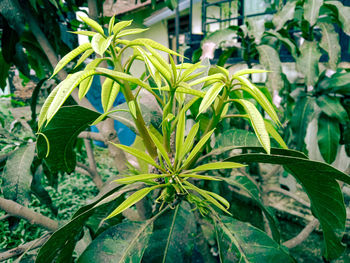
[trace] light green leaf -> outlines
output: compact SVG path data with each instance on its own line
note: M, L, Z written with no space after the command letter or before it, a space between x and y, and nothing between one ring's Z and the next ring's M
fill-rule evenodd
M275 14L274 13L273 20L272 19L274 26L275 24L276 31L280 30L285 24L288 21L293 19L294 17L295 10L297 1L287 1L283 8Z
M54 88L51 92L50 94L45 101L41 109L38 119L38 131L40 131L42 127L42 126L47 118L47 112L60 87L62 84L62 82Z
M223 81L225 80L225 76L221 73L218 73L211 75L200 78L193 81L189 83L190 86L194 86L204 82L212 81L217 82Z
M342 105L340 101L340 98L323 95L323 96L318 97L316 101L318 105L323 112L330 117L335 118L337 118L339 122L344 123L349 119L348 115L346 111Z
M197 124L194 124L187 136L184 143L179 159L179 163L180 163L188 152L192 149L194 141L195 136L196 136L199 129L199 123L195 123Z
M244 165L239 163L229 162L218 162L214 163L210 163L198 166L188 171L190 173L194 172L211 170L224 169L230 169L243 167L247 165Z
M233 78L234 78L245 75L249 74L260 73L264 73L269 72L268 70L256 69L243 69L238 71L233 74Z
M249 117L254 130L257 137L258 137L259 141L264 148L269 155L270 151L270 138L265 126L264 121L260 113L252 103L246 100L241 99L237 99L233 101L235 101L242 105Z
M19 148L12 153L9 157L6 163L2 177L2 184L1 188L4 198L12 200L20 204L24 205L28 205L30 199L32 176L31 171L31 167L35 152L35 143L28 143L28 144Z
M164 178L165 176L166 175L158 174L139 174L141 175L130 176L123 178L115 180L114 181L118 183L131 183L139 181L147 180L151 179Z
M166 162L169 168L172 168L172 165L168 155L164 147L161 142L160 142L155 134L149 128L149 134L152 140L156 146L158 151L159 151L161 155L164 159Z
M265 127L266 129L272 138L274 138L282 148L287 149L288 149L288 147L282 138L269 121L265 120L264 119Z
M127 46L146 46L146 45L150 46L155 49L166 52L166 53L182 57L181 55L170 49L169 49L155 41L147 38L139 38L131 41L125 40L119 40L118 42Z
M237 81L238 79L242 85L241 89L242 89L252 95L254 99L258 102L269 115L274 122L279 125L281 125L277 114L274 108L266 97L260 89L259 89L247 79L243 77L236 77Z
M93 37L96 33L97 35L97 33L93 31L89 31L83 30L85 31L77 31L71 32L73 31L67 31L70 33L81 35Z
M193 95L199 97L204 97L205 95L205 93L204 92L193 89L183 86L179 86L176 90L176 92L187 94ZM160 90L165 91L170 91L169 85L165 87L161 87ZM182 83L178 84L181 85L182 85Z
M231 214L221 203L221 201L225 200L223 204L226 206L229 203L222 197L218 199L220 202L217 201L216 197L214 198L215 193L210 192L199 188L192 184L187 181L182 182L187 186L187 188L197 192L208 201L213 204L220 209L227 213L231 215Z
M272 47L268 45L258 45L257 48L259 54L259 58L260 62L264 67L270 71L270 73L268 73L268 80L266 84L266 86L274 90L279 90L283 87L284 83L282 79L282 68L281 63L278 52Z
M96 125L103 120L110 114L117 112L128 112L129 114L129 110L123 109L117 109L113 110L106 112L102 114L92 123L91 124L90 126L92 126Z
M94 29L98 32L103 36L104 36L104 31L102 27L95 21L88 17L83 16L79 16L80 19L93 29Z
M188 178L186 177L199 179L206 180L217 181L221 181L222 179L215 177L207 175L203 175L191 174L179 174L179 177Z
M159 168L159 169L163 170L149 155L144 152L141 151L131 147L119 144L111 143L115 146L123 150L140 159L141 159L155 167Z
M285 166L292 175L296 177L306 191L311 202L312 212L319 219L323 232L325 245L323 253L324 257L328 260L337 259L343 252L345 247L341 242L343 234L345 230L346 213L343 196L337 180L350 184L350 177L342 172L323 162L314 161L285 154L294 151L282 149L274 149L270 155L255 153L238 155L227 159L224 161L230 161L250 163L255 162L276 164Z
M117 215L133 205L142 199L153 190L160 187L164 187L164 185L157 185L152 187L144 188L142 189L137 191L130 196L124 201L109 215L108 215L106 219L109 219Z
M189 164L190 164L192 160L195 156L202 148L207 142L208 141L210 137L213 133L215 129L214 129L210 131L205 135L201 138L201 139L195 146L190 153L186 160L182 166L182 168L187 169Z
M97 74L94 70L89 70L91 71L83 71L77 72L73 74L69 77L62 81L56 95L53 99L47 111L47 117L46 117L48 125L48 123L56 113L73 91L82 81L90 76Z
M114 25L113 30L112 30L114 35L117 35L120 31L126 27L130 26L131 25L133 20L128 20L130 21L122 21Z
M338 146L340 142L340 128L338 120L330 117L322 113L318 119L318 131L317 133L318 145L322 156L325 161L330 164L333 163L337 155Z
M120 32L117 36L119 38L124 36L138 34L144 32L148 30L148 28L143 29L139 28L134 28L136 29L127 29Z
M103 68L97 68L96 70L99 72L103 73L103 75L104 75L111 78L116 81L120 81L120 79L124 80L129 81L138 85L146 89L147 90L151 90L151 87L146 83L142 81L138 78L132 76L125 73L120 72Z
M113 31L113 29L115 22L115 15L113 15L113 18L112 16L109 22L108 29L108 34L111 35L112 35Z
M300 50L301 54L297 60L296 63L298 71L304 75L305 77L305 84L308 86L314 86L318 79L319 73L319 65L318 67L319 60L321 56L321 53L318 48L317 42L313 41L309 41L305 40L303 44L301 45Z
M113 38L113 36L108 37L107 39L105 38L100 34L95 34L91 41L91 45L94 51L102 57L103 57L104 53L108 48L109 47L111 42Z
M207 110L218 96L222 89L225 85L224 84L219 82L219 83L214 84L205 94L205 95L199 107L198 115Z
M323 0L305 0L303 7L304 11L304 17L310 24L310 26L314 26L319 16L320 7L323 5Z
M88 57L94 53L94 50L92 49L88 49L88 51L87 49L79 59L77 62L77 63L74 68L75 69L83 63Z
M290 263L294 262L293 258L287 253L284 248L274 241L265 233L259 229L252 226L250 224L239 221L231 217L222 216L214 218L215 226L216 238L218 245L220 262L231 262L254 263L267 262L271 263L290 262Z
M345 33L350 36L350 8L349 6L345 6L339 1L325 1L324 5L330 7L331 10L334 11L335 15L338 19L339 21L342 25L342 29L344 32Z
M80 54L85 51L91 48L91 44L89 43L85 43L83 44L71 51L67 54L60 60L56 66L52 75L50 78L51 78L54 76L62 69L71 61Z
M106 112L110 110L113 106L113 104L120 90L120 85L116 82L109 78L106 78L102 86L101 95L101 101L104 112Z
M91 86L93 81L93 75L85 79L80 83L79 88L79 99L81 99L84 97L85 97ZM100 58L96 58L88 64L87 65L84 70L85 71L87 72L95 69L95 68L104 60Z
M333 25L329 23L318 23L317 25L321 28L322 34L321 42L320 43L320 47L326 51L330 60L328 62L331 69L336 70L340 57L341 52L341 48L339 42L339 37Z
M184 146L184 141L185 125L186 119L184 110L181 110L179 116L180 116L177 124L176 133L176 139L175 146L176 144L175 162L181 161L179 159L181 155L182 149Z
M134 100L131 101L130 102L129 100L128 105L130 112L134 118L135 119L137 118L136 105Z

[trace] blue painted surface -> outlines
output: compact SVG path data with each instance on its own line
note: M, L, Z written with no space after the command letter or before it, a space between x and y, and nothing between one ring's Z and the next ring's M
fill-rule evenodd
M92 104L96 109L98 111L103 114L103 108L101 102L101 87L100 80L99 76L95 76L92 83L91 87L86 96L87 98ZM117 133L119 139L121 143L122 144L130 146L134 141L136 136L134 132L132 131L125 125L120 122L115 120L114 123L114 127ZM120 104L125 102L125 99L122 93L120 92L117 97L113 105L114 106L116 106ZM102 147L106 147L106 146L103 142L95 141L94 142L95 144ZM91 126L91 131L95 132L99 132L96 126Z

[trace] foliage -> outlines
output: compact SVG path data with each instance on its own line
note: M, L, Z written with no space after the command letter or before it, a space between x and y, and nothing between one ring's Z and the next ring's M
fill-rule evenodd
M39 136L46 139L37 141L38 147L47 149L46 155L57 155L62 157L62 153L49 150L55 142L50 138L47 127L54 129L62 115L73 114L62 106L75 88L79 87L80 98L84 97L90 86L86 81L97 75L105 76L101 98L105 112L94 123L101 121L113 112L117 114L120 109L110 109L110 102L120 91L125 96L129 114L135 124L138 134L142 139L147 152L119 144L115 146L136 157L141 162L149 165L147 174L134 168L132 174L124 174L111 189L99 195L94 202L78 210L71 221L54 233L38 253L37 262L65 262L71 260L77 242L81 237L85 226L91 230L92 241L82 254L77 255L79 262L106 260L110 262L126 262L131 259L137 262L174 261L181 257L184 262L190 262L196 247L196 241L192 238L202 231L195 224L205 220L212 230L219 250L219 260L223 262L257 262L261 259L271 262L295 261L281 244L278 226L273 214L261 201L259 190L248 177L214 176L215 171L244 167L241 163L255 161L285 165L303 186L311 201L314 214L321 223L325 242L323 256L328 260L338 258L344 250L341 240L345 227L345 205L337 180L350 182L349 176L328 165L310 160L303 154L294 150L270 148L270 135L285 149L285 144L274 127L281 124L270 101L261 90L251 83L245 75L267 71L249 69L236 72L232 75L224 68L219 66L203 71L195 71L206 66L200 63L175 65L171 55L168 63L157 51L162 51L175 56L179 55L150 39L125 40L120 37L129 34L136 34L143 31L138 29L125 29L132 21L115 22L114 17L110 20L107 33L96 21L84 17L84 22L96 31L87 33L92 37L91 42L75 49L62 58L54 70L55 74L80 54L93 51L100 55L83 70L73 73L60 83L47 99L39 116ZM215 137L215 128L228 118L243 118L249 122L261 147L244 149L260 152L235 155L226 160L215 162L203 162L202 154L211 153L210 140ZM233 218L230 204L225 197L205 187L206 183L220 183L224 188L231 184L247 192L267 216L274 238L269 237L264 231ZM162 110L161 126L153 126L145 121L138 97L142 88L153 96ZM135 203L140 205L140 201L153 203L152 215L146 221L134 222L129 220L126 214ZM131 75L129 71L135 59L143 62L149 74L146 78L138 78ZM77 135L81 126L77 127L67 124L76 122L76 118L69 117L61 133L65 136ZM254 103L258 104L272 118L273 124L265 121ZM196 121L192 127L186 127L187 112ZM125 60L121 59L126 49L131 49L134 53ZM103 59L114 70L103 68L98 65ZM322 179L322 184L313 184L316 176ZM231 149L238 149L240 145L231 145ZM332 188L332 195L324 194ZM236 114L228 114L229 110L234 110ZM330 212L320 213L322 209Z

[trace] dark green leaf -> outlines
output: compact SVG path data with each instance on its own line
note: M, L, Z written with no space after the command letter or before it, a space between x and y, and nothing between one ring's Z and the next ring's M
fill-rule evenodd
M322 156L325 161L330 164L335 160L337 153L340 137L340 130L339 123L336 119L329 117L322 113L318 119L318 131L317 133L318 145Z
M30 168L34 158L35 148L35 143L30 143L26 145L21 147L11 154L7 161L2 177L2 191L4 198L9 199L24 205L28 204L30 196L30 187L32 179L32 176Z
M281 29L285 24L288 21L293 19L296 5L297 2L295 1L287 1L287 2L280 11L277 12L273 17L273 23L275 26L277 31Z
M338 120L338 121L343 123L347 121L349 119L346 111L342 105L339 98L337 97L323 96L319 96L321 97L318 97L316 102L323 112L330 117L339 119Z
M51 171L64 171L69 173L74 171L76 162L76 155L73 149L76 139L80 132L86 129L90 123L92 123L100 114L96 112L89 110L79 106L63 106L57 113L50 122L49 124L42 128L38 136L37 143L38 158L45 158L46 163Z
M277 243L270 238L266 233L248 224L226 216L221 216L214 219L215 223L216 238L218 243L220 262L236 262L253 263L268 262L270 263L291 262L295 261L289 256L287 251Z
M187 202L182 202L173 209L169 209L154 221L153 232L150 238L149 242L142 260L143 263L154 262L165 262L169 263L174 262L179 262L188 263L192 262L192 256L194 245L194 240L196 229L196 223L194 215L191 210L191 208Z
M10 68L10 64L9 66L5 61L3 57L2 52L0 52L0 84L0 89L4 90L7 85L6 82L8 76L8 72Z
M306 0L304 3L303 7L304 11L304 17L310 24L310 26L313 26L316 22L318 18L320 8L323 3L323 0Z
M281 153L291 151L284 149L272 151L271 155L255 153L238 155L227 159L227 161L246 162L246 163L257 162L276 164L285 166L292 175L296 177L306 191L311 202L312 212L320 221L325 241L323 254L325 258L329 260L337 258L342 254L345 248L341 241L345 228L346 214L343 195L336 179L350 184L350 177L340 171L325 163L313 161L307 159L283 155Z
M342 30L348 35L350 35L350 8L349 6L345 6L339 1L327 1L323 4L326 6L330 7L330 9L334 11L336 15L336 16L342 25Z
M322 32L322 38L320 43L320 47L326 51L328 55L329 59L329 65L331 69L336 70L338 62L339 62L341 52L341 48L340 46L338 33L336 31L333 25L329 23L318 23L317 25L321 28Z

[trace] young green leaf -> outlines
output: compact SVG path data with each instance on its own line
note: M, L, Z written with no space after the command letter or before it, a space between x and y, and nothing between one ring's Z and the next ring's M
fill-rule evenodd
M136 157L142 160L143 160L148 163L155 167L156 167L161 170L163 170L149 155L144 152L141 151L131 147L119 144L116 144L111 142L113 145Z
M129 110L123 109L118 109L110 111L109 111L102 114L89 126L93 126L96 125L103 120L110 114L117 112L128 112L129 114Z
M145 38L139 38L131 41L125 40L119 40L119 43L124 44L128 46L136 46L134 45L141 46L145 46L147 45L155 49L166 52L166 53L182 57L181 55L174 51L166 47L151 39Z
M205 191L206 193L210 195L216 199L226 207L226 209L229 209L230 205L228 201L226 199L219 195L213 192L207 191Z
M195 168L188 171L190 173L194 172L211 170L224 169L229 169L238 168L246 166L242 164L233 162L218 162L214 163L209 163L195 167Z
M201 139L192 150L186 160L182 166L183 169L187 169L189 164L190 164L192 160L195 156L202 148L206 143L207 142L214 131L216 129L214 129L210 131L205 135L201 138Z
M91 41L91 45L94 51L102 57L103 57L104 52L108 49L113 38L113 36L108 37L107 39L105 38L100 34L95 34Z
M176 147L175 158L175 162L178 162L179 160L180 154L181 154L184 142L184 138L185 126L186 119L184 110L181 110L179 116L180 116L178 122L176 132Z
M243 69L238 71L233 74L233 78L234 78L244 75L258 73L265 73L270 71L258 69Z
M110 19L108 27L108 34L111 35L112 35L113 31L113 29L115 21L115 15L112 15L114 16Z
M224 84L219 82L219 83L214 84L206 93L199 107L199 110L198 115L199 115L208 109L217 97L218 95L221 91L224 86Z
M45 101L41 109L38 119L38 131L40 131L42 126L47 118L47 112L49 108L52 103L52 102L56 95L62 82L53 89L48 97Z
M221 179L216 177L204 175L190 174L179 174L179 177L186 178L193 178L205 180L219 181L223 180Z
M79 59L77 62L77 63L74 68L75 69L83 63L88 57L94 53L94 50L92 49L88 49L88 51L87 49Z
M197 124L194 124L186 138L181 150L181 153L179 159L179 163L180 163L186 154L192 149L193 145L193 141L198 131L199 127L199 123L195 123Z
M93 37L96 33L97 35L97 33L93 31L89 31L83 30L85 31L73 31L75 32L71 31L67 31L70 33L81 35Z
M139 28L134 28L136 29L127 29L120 32L117 36L119 38L124 36L138 34L144 32L148 30L148 28L143 29Z
M234 101L242 105L243 106L251 121L251 123L256 134L259 140L259 141L268 154L270 153L270 138L265 126L264 121L260 113L254 105L250 102L246 100L240 99L235 99Z
M120 85L116 82L109 78L106 78L102 86L101 95L101 101L104 112L106 112L111 108L112 108L114 102L120 90Z
M128 20L130 21L122 21L114 25L113 29L112 31L114 35L118 35L119 32L126 27L130 26L131 25L133 20Z
M82 99L86 95L90 88L92 84L93 78L93 76L91 76L81 82L79 86L79 99ZM88 71L93 70L104 60L100 58L97 58L92 61L85 67L84 71Z
M193 89L183 86L182 87L182 83L180 83L178 89L177 87L176 92L192 95L203 98L205 95L205 93L204 92ZM160 90L165 91L170 91L170 90L169 86L164 86L166 87L161 87Z
M171 65L173 75L173 79L175 83L177 80L177 70L176 65L174 61L172 56L169 56L169 58Z
M67 54L60 60L56 66L52 75L50 78L54 77L59 71L63 68L71 61L80 54L85 51L91 48L91 44L89 43L84 43Z
M103 36L104 36L104 31L102 27L95 21L91 19L88 17L79 16L80 19L92 28L96 30L98 32Z
M277 141L282 148L287 149L288 149L288 147L281 136L279 134L275 129L271 123L269 121L265 120L264 121L266 129L271 136Z
M128 105L130 112L135 119L137 118L136 109L135 101L133 100L131 101L130 102L129 100Z
M225 76L224 75L220 73L217 73L212 75L204 77L203 77L193 81L194 82L189 83L190 86L194 86L199 84L205 82L209 81L220 82L225 80Z
M147 180L152 179L162 178L166 176L165 175L159 174L141 174L139 175L131 176L115 180L114 181L118 183L131 183L139 181Z
M167 164L170 169L173 167L171 163L170 159L164 147L161 142L160 142L155 134L154 135L150 128L149 130L149 134L152 140L156 146L158 151L159 151L162 157L163 157Z
M111 218L117 215L133 205L142 199L153 190L162 186L163 185L157 185L154 187L144 188L134 193L129 197L114 210L106 219L106 220Z
M97 72L93 70L89 70L91 71L81 71L73 74L69 77L62 81L60 87L57 92L56 96L53 99L47 111L47 123L49 122L73 91L83 80L93 75L97 75Z
M216 67L224 74L228 81L230 79L229 75L229 71L225 68L217 65Z

